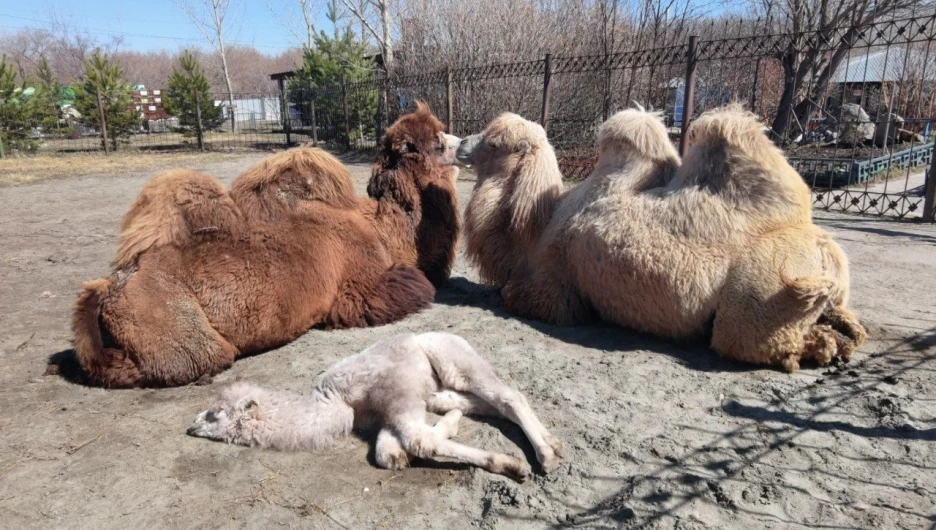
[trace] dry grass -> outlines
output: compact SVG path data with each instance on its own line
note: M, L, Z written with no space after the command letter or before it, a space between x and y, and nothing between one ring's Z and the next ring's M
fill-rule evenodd
M197 167L209 162L216 162L232 155L214 152L202 153L161 153L120 152L109 155L98 153L58 155L40 155L24 157L11 157L0 160L0 187L26 184L46 179L95 174L117 175L161 170L177 167Z

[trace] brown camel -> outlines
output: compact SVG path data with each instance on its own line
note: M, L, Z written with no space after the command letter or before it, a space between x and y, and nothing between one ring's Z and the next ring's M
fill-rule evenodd
M168 171L146 184L124 219L111 276L84 283L76 304L73 325L77 358L92 383L110 387L182 385L229 368L236 358L286 344L314 326L333 328L383 325L430 306L436 288L449 277L459 230L455 181L458 170L452 166L457 138L444 134L442 125L421 102L415 112L404 116L387 130L368 190L371 198L356 197L347 168L326 152L312 148L296 148L271 156L245 172L234 183L229 194L215 178L187 170Z

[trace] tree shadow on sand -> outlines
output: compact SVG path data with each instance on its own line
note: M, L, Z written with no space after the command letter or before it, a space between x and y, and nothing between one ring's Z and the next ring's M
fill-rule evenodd
M587 482L620 484L612 494L588 505L554 492L547 494L552 502L566 510L557 522L537 513L515 513L502 509L499 515L509 520L555 528L645 528L670 527L705 504L724 521L759 521L788 526L822 528L915 527L936 529L936 513L911 504L896 502L891 495L912 499L931 494L931 482L916 482L922 477L931 476L932 468L920 450L936 440L936 430L886 421L893 410L875 411L878 402L888 398L880 389L903 379L926 377L936 362L936 327L897 342L855 365L825 372L825 377L778 394L763 393L755 405L732 399L714 408L716 412L734 420L725 431L686 424L678 426L693 433L691 440L662 434L656 440L667 441L676 449L660 456L651 449L645 453L628 453L637 474L582 474ZM817 498L816 489L821 491L819 504L831 506L844 517L824 525L823 516L809 513L806 506L796 504L792 499ZM883 464L897 472L862 472L866 465ZM814 442L816 432L827 434L833 445ZM890 455L881 456L880 444L892 441ZM878 413L866 417L858 412L863 405ZM864 492L864 505L856 504L858 492ZM850 445L848 436L863 442ZM932 420L917 420L932 425Z

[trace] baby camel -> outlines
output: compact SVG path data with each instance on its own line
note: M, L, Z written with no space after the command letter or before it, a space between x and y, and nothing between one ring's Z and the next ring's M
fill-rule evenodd
M367 419L377 420L380 427L375 449L377 465L396 470L407 467L411 456L427 459L440 457L471 464L522 482L530 475L530 466L515 456L488 452L452 441L462 414L502 416L519 425L533 445L544 472L555 471L561 460L563 445L540 422L524 396L499 378L490 364L458 335L434 333L404 334L385 339L357 354L343 359L328 369L311 395L306 396L265 390L247 383L236 383L223 391L214 406L200 413L186 432L191 435L242 445L287 451L320 449L327 447ZM426 423L426 411L444 415L434 427Z

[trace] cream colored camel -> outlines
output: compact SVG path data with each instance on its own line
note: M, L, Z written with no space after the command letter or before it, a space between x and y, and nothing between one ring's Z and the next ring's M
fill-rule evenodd
M462 163L473 165L479 177L465 217L469 258L480 266L482 278L501 289L509 312L564 325L586 322L594 316L627 327L674 339L697 337L712 331L712 347L724 357L796 370L802 357L826 364L838 355L846 357L866 338L864 329L846 308L849 289L848 265L841 248L811 222L811 195L808 187L764 134L755 116L733 106L704 113L690 128L690 152L681 166L659 117L641 110L623 110L603 124L599 133L600 155L595 171L584 183L564 193L554 154L540 126L509 113L498 118L481 134L464 139L457 154Z

